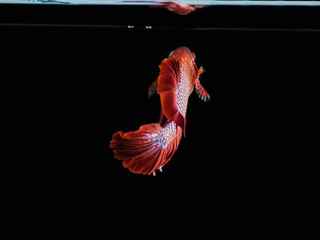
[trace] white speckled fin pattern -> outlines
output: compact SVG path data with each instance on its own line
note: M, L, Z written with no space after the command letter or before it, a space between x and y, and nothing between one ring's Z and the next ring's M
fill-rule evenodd
M123 166L135 173L147 174L151 174L155 175L156 170L162 171L162 167L170 160L177 149L181 138L181 128L177 127L173 121L162 127L158 124L150 124L142 125L138 130L125 133L121 131L117 132L114 134L110 143L110 148L113 149L114 155L117 159L122 160Z
M196 91L200 99L206 102L209 101L210 101L210 95L208 93L203 87L200 82L201 81L197 81L196 85L195 86Z

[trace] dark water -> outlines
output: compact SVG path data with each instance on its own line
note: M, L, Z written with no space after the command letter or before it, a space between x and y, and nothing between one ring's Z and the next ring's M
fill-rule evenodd
M158 198L177 206L182 200L190 204L194 198L197 206L214 212L217 203L247 201L285 197L300 193L302 189L300 163L306 159L306 152L301 142L306 131L310 105L313 101L312 86L318 80L319 58L319 32L309 29L320 29L312 20L320 16L316 9L207 8L184 18L162 9L136 8L132 13L129 8L112 7L113 15L108 8L80 7L67 6L38 11L38 8L6 8L9 12L17 9L20 15L10 19L10 13L2 14L1 38L6 64L2 69L11 73L4 81L13 86L14 93L11 98L17 105L15 123L21 130L16 136L20 144L29 143L24 156L32 158L27 164L35 174L28 175L34 181L29 187L37 192L44 191L59 202L71 195L76 196L70 205L79 207L85 202L95 210L110 209L103 204L110 200L117 200L126 205L128 200L143 198L148 202ZM159 74L158 66L171 50L185 45L195 53L197 66L204 66L205 72L201 77L201 82L212 97L209 103L202 102L195 93L190 96L187 114L186 138L182 139L175 155L156 177L133 174L123 167L108 147L113 133L119 130L128 131L137 130L140 125L158 121L160 111L159 96L147 99L147 89ZM139 16L150 17L140 20ZM212 29L198 29L204 26ZM287 14L285 18L281 18L281 14ZM96 26L101 24L114 26ZM153 26L149 30L144 26Z

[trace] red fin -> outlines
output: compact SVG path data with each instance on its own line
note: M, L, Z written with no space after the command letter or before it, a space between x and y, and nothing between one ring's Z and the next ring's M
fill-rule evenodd
M123 1L121 2L141 3L149 3L154 4L149 7L154 8L165 8L171 11L173 11L181 15L186 15L193 11L194 11L199 8L206 7L199 5L193 6L182 3L180 3L172 1L166 1L162 2L156 1L137 1L131 0L133 1Z
M210 101L210 96L208 92L204 89L200 82L201 81L197 81L196 86L195 84L196 91L199 97L200 98L202 99L200 100L206 101L204 102Z
M148 97L150 98L155 92L157 88L157 80L155 80L148 89Z
M177 126L181 127L181 128L183 132L185 138L186 119L186 118L182 116L180 112L178 112L174 118L173 120L177 125Z
M161 92L170 91L175 91L177 87L177 73L179 68L179 64L176 60L168 58L165 58L159 66L160 70L160 73L158 78L157 87L157 91L160 95Z
M173 117L178 113L176 102L177 77L178 62L174 60L170 59L166 58L168 59L163 60L160 66L160 73L158 78L157 87L157 93L160 95L161 105L163 113L168 120L172 121Z
M204 89L199 80L199 78L200 74L204 71L202 67L200 67L198 71L197 78L196 76L195 83L195 88L198 95L204 102L205 100L205 102L210 100L210 96L208 92Z
M197 10L199 8L203 8L207 6L201 5L196 5L194 6Z
M199 78L200 74L202 74L204 71L203 67L200 67L198 71L198 76Z
M168 1L169 2L159 2L159 4L161 4L165 6L168 10L173 11L178 14L181 15L186 15L193 11L194 11L198 8L200 8L203 6L194 6L188 5L184 3L179 3L171 1L172 2Z
M161 105L162 111L166 118L170 121L172 121L175 115L177 114L178 110L176 104L176 98L175 93L171 92L164 92L160 94Z
M181 137L181 131L179 131L173 140L165 148L161 144L161 138L160 134L163 129L159 124L147 124L142 126L138 129L140 130L124 133L121 131L114 133L112 139L110 143L110 148L113 149L114 154L115 158L123 161L123 166L127 168L134 173L149 174L147 175L154 174L156 170L162 170L162 167L170 160L177 148Z

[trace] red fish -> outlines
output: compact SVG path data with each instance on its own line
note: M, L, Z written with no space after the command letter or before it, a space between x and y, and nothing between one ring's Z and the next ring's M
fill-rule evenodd
M109 147L113 150L115 158L122 160L123 166L135 173L154 175L156 170L162 171L162 167L170 160L177 149L182 135L185 131L186 123L186 114L188 102L188 98L195 88L200 98L205 101L209 100L210 96L202 86L199 80L199 76L203 72L203 68L198 69L195 63L195 54L190 51L187 47L180 47L170 53L168 58L164 59L159 66L160 70L158 78L149 88L149 97L156 91L160 95L161 105L161 111L159 123L142 125L138 130L125 133L121 131L114 133ZM168 120L162 125L163 116Z
M184 3L180 3L172 1L166 1L162 2L154 1L124 1L122 2L141 3L150 3L154 4L150 7L162 7L174 12L175 12L180 15L186 15L196 10L196 9L206 7L200 5L192 6Z
M165 8L171 11L175 12L180 15L185 15L189 14L189 13L194 11L198 8L203 8L204 6L197 5L195 6L188 5L184 3L170 2L160 2L158 3L164 5Z

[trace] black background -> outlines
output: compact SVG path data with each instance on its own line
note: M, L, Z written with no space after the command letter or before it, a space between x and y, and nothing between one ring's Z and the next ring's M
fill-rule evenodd
M106 202L114 200L134 212L139 210L131 208L132 201L143 199L143 204L151 205L155 198L178 207L181 202L203 210L216 211L217 206L234 206L243 202L252 203L262 199L290 198L301 193L304 186L301 178L304 173L299 164L307 159L303 144L313 95L308 93L319 77L314 75L319 67L319 31L308 31L318 29L319 11L315 8L269 8L245 7L231 8L221 7L202 9L187 16L180 16L162 9L150 9L145 7L41 6L25 6L1 5L1 32L3 68L2 83L10 85L13 92L8 101L16 106L10 109L13 123L20 130L13 136L18 140L17 151L23 155L22 169L33 169L23 172L33 183L18 180L18 184L63 204L71 198L71 206L89 205L92 209L112 209ZM171 50L185 45L195 53L197 66L203 66L206 72L201 75L201 83L211 95L211 102L202 102L194 92L189 98L186 134L172 160L155 177L133 174L122 166L121 162L114 158L108 146L114 131L136 131L141 125L158 121L160 111L159 96L147 99L147 89L159 74L158 66ZM190 29L204 26L218 29ZM102 27L103 24L113 25L114 28ZM128 29L127 25L134 25L134 29ZM148 214L148 209L138 209ZM151 24L152 29L144 29Z

